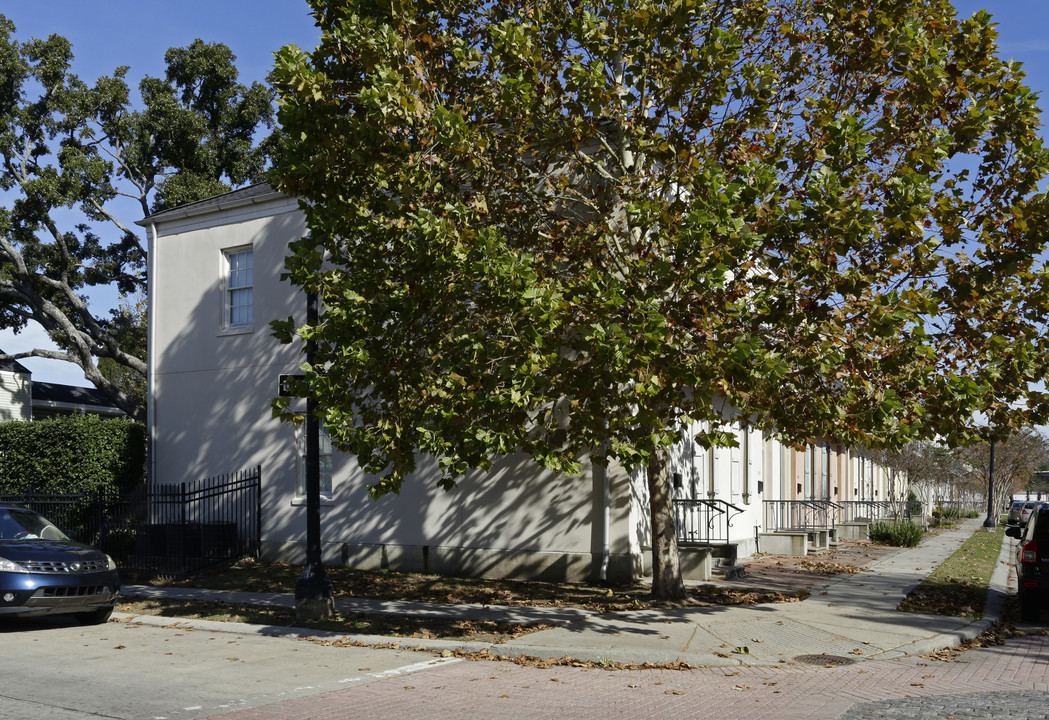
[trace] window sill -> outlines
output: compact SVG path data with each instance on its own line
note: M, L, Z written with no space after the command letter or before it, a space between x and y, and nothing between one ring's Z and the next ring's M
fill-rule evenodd
M217 334L218 337L246 334L250 334L254 332L254 328L253 325L244 325L240 326L236 326L220 329Z
M292 498L291 504L293 507L306 506L307 502L306 497L296 497ZM333 498L321 496L320 501L320 506L334 506L335 504Z

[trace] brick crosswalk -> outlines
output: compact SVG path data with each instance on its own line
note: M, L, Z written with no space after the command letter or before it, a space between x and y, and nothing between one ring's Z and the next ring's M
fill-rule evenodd
M980 706L980 695L1005 691L1030 698L1020 691L1049 691L1049 637L1032 635L1008 640L1007 644L961 652L950 662L914 657L829 668L804 666L718 668L683 671L657 670L607 670L569 667L541 668L494 662L459 662L362 686L225 715L224 720L269 720L397 717L401 720L481 717L499 719L571 717L575 720L594 718L680 717L684 718L793 720L839 718L857 706L860 717L879 717L877 703L952 696L950 702ZM1049 708L1044 695L1034 695L1041 700L1039 717Z

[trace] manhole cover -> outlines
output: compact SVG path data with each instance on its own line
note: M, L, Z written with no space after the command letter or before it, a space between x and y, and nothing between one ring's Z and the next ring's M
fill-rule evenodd
M800 663L825 666L829 665L836 666L841 666L850 665L856 663L855 659L846 657L823 654L813 654L809 655L803 655L795 656L793 660Z

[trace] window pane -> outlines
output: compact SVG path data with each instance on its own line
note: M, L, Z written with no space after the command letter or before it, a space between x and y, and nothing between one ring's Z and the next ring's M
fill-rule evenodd
M326 455L322 454L319 459L319 464L320 468L319 475L319 481L320 495L328 498L332 498L332 458L330 454Z
M230 310L229 321L231 325L248 324L252 323L253 319L253 289L249 288L230 290Z
M228 267L227 290L227 322L231 325L247 325L253 323L253 294L252 290L253 282L253 250L244 250L227 254Z
M230 264L230 288L237 288L251 286L253 282L252 251L248 250L230 254L229 258Z
M333 474L332 467L332 446L330 436L327 428L322 425L319 429L319 483L321 496L331 498L333 485L332 478Z
M322 425L319 429L319 485L321 497L329 499L333 498L333 471L332 448L330 437L326 428ZM297 441L300 458L296 492L299 497L305 497L306 451L305 428L300 428Z

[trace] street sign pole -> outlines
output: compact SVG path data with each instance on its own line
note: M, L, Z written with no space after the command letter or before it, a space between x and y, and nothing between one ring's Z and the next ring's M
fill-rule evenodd
M331 617L334 613L333 586L326 574L321 559L320 522L320 493L319 426L315 411L315 403L312 393L308 391L306 402L305 432L306 446L305 479L306 501L306 561L302 573L295 583L296 620L300 622ZM318 299L316 293L307 293L306 325L312 327L318 323ZM315 341L309 340L306 344L306 362L311 365L314 361Z
M989 443L989 464L988 487L987 493L988 497L988 507L987 516L983 524L984 529L992 529L997 526L997 522L994 516L994 501L993 497L994 491L994 476L995 454L995 440L992 438Z

